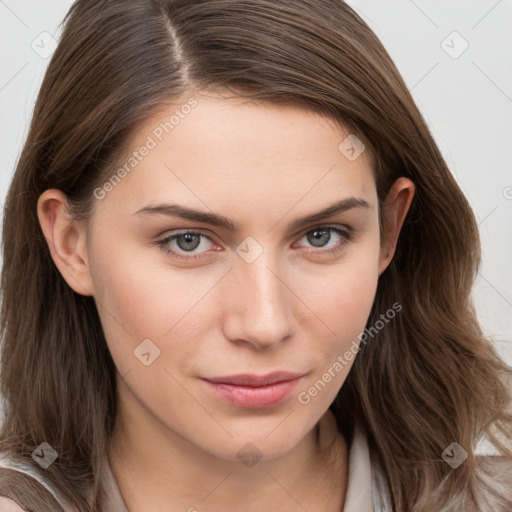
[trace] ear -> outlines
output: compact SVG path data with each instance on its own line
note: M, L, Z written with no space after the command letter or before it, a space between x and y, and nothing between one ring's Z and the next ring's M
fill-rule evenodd
M384 223L379 256L379 275L383 273L391 261L394 255L399 234L415 193L415 187L412 181L404 176L395 181L390 190L383 206L383 219Z
M52 258L60 273L71 288L76 292L82 295L93 295L93 284L88 262L87 245L87 231L85 223L71 220L69 205L67 197L62 191L55 189L48 189L39 197L37 205L37 213L40 225L49 247Z

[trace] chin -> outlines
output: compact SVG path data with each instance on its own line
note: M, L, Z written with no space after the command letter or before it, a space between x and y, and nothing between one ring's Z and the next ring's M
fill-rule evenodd
M283 431L280 435L275 432L271 434L266 433L248 431L243 435L234 436L228 440L224 439L224 442L206 443L201 448L216 458L231 462L240 462L249 468L260 462L271 461L283 457L297 445L300 441L299 432L296 437L288 431Z

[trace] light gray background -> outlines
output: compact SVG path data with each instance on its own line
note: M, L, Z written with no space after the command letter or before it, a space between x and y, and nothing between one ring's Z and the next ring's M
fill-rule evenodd
M405 79L428 123L455 177L472 204L479 222L483 248L483 263L479 273L474 292L479 317L486 333L493 337L502 356L512 365L512 64L512 0L350 0L349 2L370 25L384 43ZM0 175L0 199L2 203L26 133L36 96L51 50L49 33L58 38L58 25L71 4L71 0L0 0L0 148L2 156Z

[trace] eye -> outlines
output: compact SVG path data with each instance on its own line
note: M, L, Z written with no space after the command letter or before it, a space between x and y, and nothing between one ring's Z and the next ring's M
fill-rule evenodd
M181 231L183 232L171 235L157 242L163 251L179 259L190 260L203 257L204 254L215 245L211 238L203 233L196 231ZM310 230L299 239L306 239L307 243L311 244L311 248L319 250L309 250L306 252L321 255L334 254L342 250L352 238L351 232L338 227L320 226Z
M193 231L185 231L180 233L169 236L157 243L164 251L178 258L189 259L193 259L201 256L209 248L208 245L214 243L209 237L202 233ZM196 251L199 247L201 250Z
M352 236L350 232L339 227L319 226L307 232L300 240L305 239L313 248L322 249L318 251L307 251L309 252L322 254L329 253L335 253L343 249L347 242L351 240Z

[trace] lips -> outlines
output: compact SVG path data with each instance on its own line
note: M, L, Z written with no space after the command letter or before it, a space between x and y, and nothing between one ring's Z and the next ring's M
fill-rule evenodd
M289 396L304 374L279 371L260 376L252 374L242 374L202 379L207 389L221 399L241 408L254 409L268 408L275 407Z
M238 386L249 386L253 387L266 386L272 384L293 380L301 377L305 374L280 371L276 371L265 375L259 376L252 374L241 374L229 376L209 378L205 378L210 382L220 384L228 384Z

